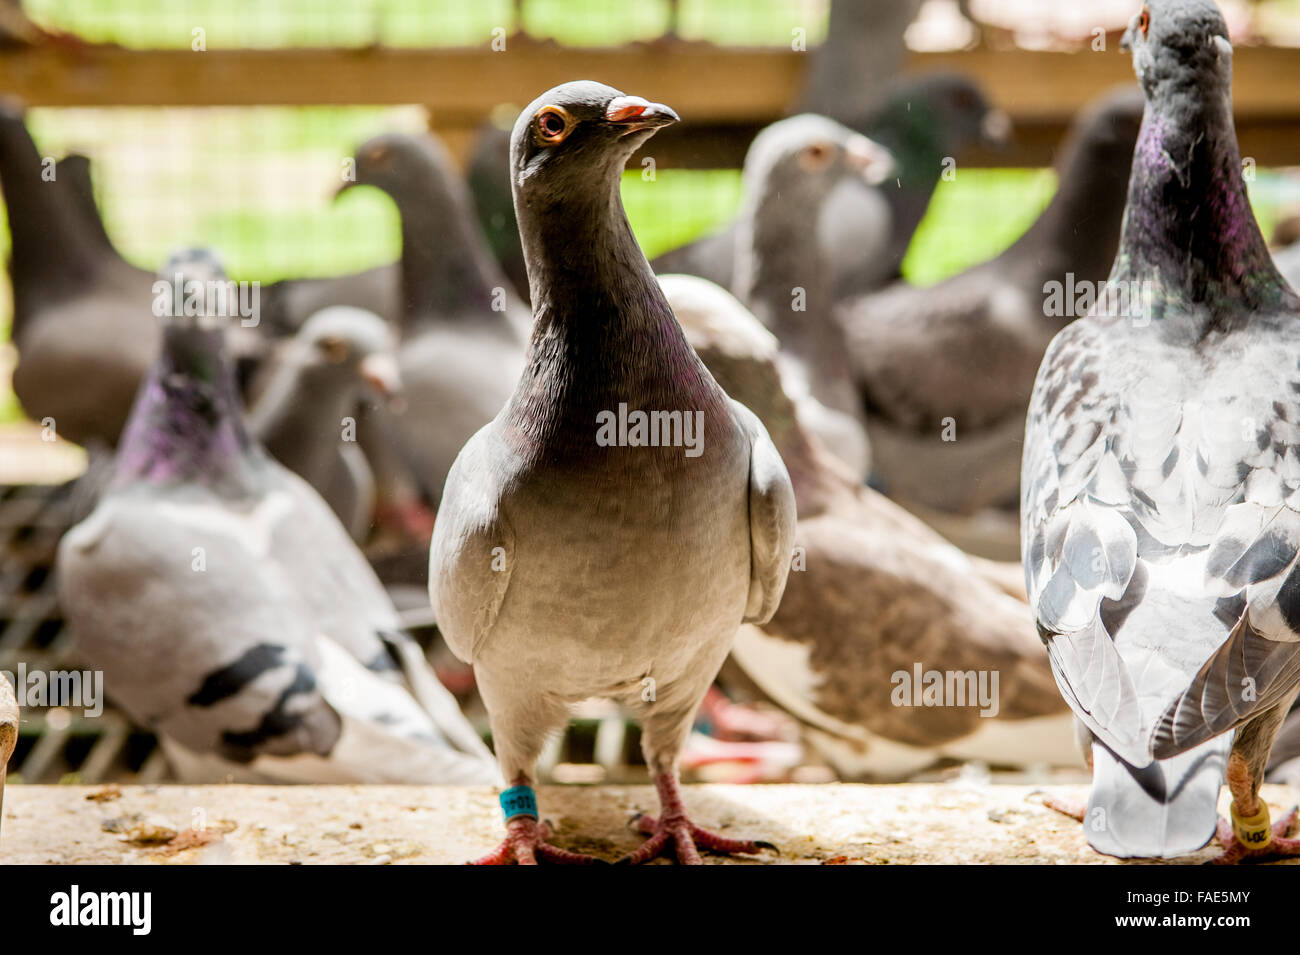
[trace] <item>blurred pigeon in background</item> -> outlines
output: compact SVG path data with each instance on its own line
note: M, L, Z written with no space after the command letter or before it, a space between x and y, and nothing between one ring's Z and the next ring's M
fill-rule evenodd
M491 719L495 749L506 784L507 839L483 863L584 862L592 858L550 846L532 794L536 762L547 735L567 722L570 706L593 695L614 699L639 715L645 758L660 797L661 816L636 820L649 840L624 861L641 863L671 849L682 863L699 863L699 849L753 853L762 844L720 837L692 824L680 797L676 760L696 712L744 619L765 622L776 610L789 568L795 519L793 492L779 456L754 414L728 399L690 348L632 234L618 192L626 159L656 130L678 119L671 109L596 83L575 81L547 91L523 111L512 134L513 182L535 316L527 369L506 409L466 444L448 478L432 541L429 580L434 613L449 648L472 664Z
M203 316L169 318L160 356L143 385L118 451L114 483L88 518L64 535L58 554L59 600L87 661L104 673L106 690L132 717L157 732L180 778L189 781L360 782L489 784L497 778L488 752L399 623L383 588L325 503L306 483L268 456L247 432L223 335L224 320ZM222 281L220 264L202 251L175 255L160 273L171 283Z
M1124 34L1147 100L1120 245L1107 294L1089 315L1063 330L1050 345L1034 388L1024 454L1023 533L1027 589L1061 691L1080 721L1094 780L1083 829L1095 850L1119 857L1174 857L1195 851L1215 835L1218 797L1225 775L1232 794L1231 823L1217 824L1224 860L1300 853L1300 840L1284 838L1296 811L1273 826L1258 792L1273 740L1300 687L1300 461L1300 298L1277 273L1250 209L1234 127L1230 91L1233 53L1223 20L1210 0L1149 0Z
M661 276L661 284L692 346L728 395L750 408L763 422L789 470L798 506L795 559L778 612L768 623L741 627L731 657L766 696L805 724L811 742L842 778L901 779L948 757L998 765L1075 764L1077 753L1069 708L1059 698L1027 605L1004 592L1005 573L991 562L970 558L900 507L855 480L802 425L803 406L796 407L785 391L776 340L733 298L729 308L702 309L698 277ZM919 663L922 672L957 673L961 700L939 699L944 705L922 706L922 681L914 671Z
M394 354L394 336L382 318L368 311L337 305L315 314L269 359L265 386L248 414L249 429L254 438L280 462L308 482L319 492L354 539L362 542L369 532L376 504L375 482L369 463L357 442L358 424L356 409L369 387L377 398L391 398L400 390L400 378Z
M989 507L1010 508L1017 497L1023 424L1035 371L1052 336L1081 313L1074 290L1093 289L1104 281L1118 241L1126 184L1141 116L1142 95L1128 88L1096 103L1076 119L1065 145L1057 194L1029 230L1001 255L929 288L902 283L844 303L837 313L845 323L851 364L865 405L876 477L886 493L909 506L968 515ZM1051 282L1060 285L1059 308L1054 307Z
M11 100L0 105L0 187L4 192L12 244L9 270L13 291L14 312L11 335L20 355L13 376L13 388L27 416L77 444L115 445L138 387L158 348L158 324L151 312L153 276L121 260L83 221L81 200L44 172L54 163L41 157L25 126L23 109Z
M735 293L781 341L783 369L797 394L810 394L829 414L808 419L811 429L863 480L870 471L870 454L861 405L848 362L843 328L836 318L828 264L815 239L817 220L842 182L878 184L894 166L890 155L870 140L824 117L804 114L771 125L755 139L746 156L744 171L744 197L736 235Z
M529 294L526 267L513 204L510 168L510 145L511 125L499 126L494 122L487 122L482 128L469 160L466 175L480 226L490 248L517 295L527 303Z
M973 145L1001 146L1009 136L1010 123L1005 114L993 108L975 82L961 74L937 73L899 79L886 91L880 104L865 116L833 114L843 124L896 153L896 172L880 184L842 182L819 220L818 243L830 264L832 286L838 296L875 289L897 277L905 253L943 172L945 158L960 156ZM722 230L656 257L652 264L658 274L692 273L733 291L737 224L733 222Z
M523 368L525 331L530 318L487 249L476 222L469 193L442 144L433 137L393 133L372 138L356 150L356 181L347 185L379 187L393 199L401 215L403 304L398 355L405 410L391 416L392 430L423 491L436 503L453 460L470 436L495 417L508 400Z

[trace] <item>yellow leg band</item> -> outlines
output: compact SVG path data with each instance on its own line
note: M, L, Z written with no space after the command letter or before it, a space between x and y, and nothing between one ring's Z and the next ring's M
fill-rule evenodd
M1242 845L1250 849L1261 849L1267 847L1272 840L1272 833L1268 806L1261 800L1259 811L1252 817L1243 817L1239 815L1234 801L1230 808L1231 821L1235 836Z

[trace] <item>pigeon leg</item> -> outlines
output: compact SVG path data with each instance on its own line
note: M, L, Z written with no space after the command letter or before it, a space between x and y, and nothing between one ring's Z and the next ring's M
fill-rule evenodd
M507 837L496 849L472 863L480 865L534 864L606 864L602 860L555 847L547 841L552 834L549 825L539 821L535 799L531 788L535 781L535 765L549 732L565 723L570 713L564 704L548 698L520 692L518 687L505 686L490 668L486 669L475 663L475 675L478 687L489 712L494 744L503 779L521 790L519 803L510 800L510 791L503 794Z
M619 860L617 864L639 864L666 853L671 842L679 864L690 865L703 864L698 849L724 854L752 854L764 849L777 850L770 842L730 839L701 828L690 821L682 802L676 769L655 775L655 783L661 806L660 816L656 818L639 813L632 821L636 829L650 838L632 853Z
M1225 852L1211 861L1218 865L1235 864L1248 859L1252 861L1272 858L1300 856L1300 839L1286 838L1297 817L1298 808L1292 808L1282 820L1271 824L1267 804L1258 796L1262 775L1262 759L1254 766L1235 747L1227 762L1226 780L1233 797L1230 809L1231 821L1220 820L1216 835ZM1241 735L1246 737L1249 727ZM1262 754L1267 757L1266 748Z

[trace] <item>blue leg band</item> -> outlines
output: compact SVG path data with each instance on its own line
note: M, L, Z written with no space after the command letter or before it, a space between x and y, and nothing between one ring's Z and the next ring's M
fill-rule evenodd
M528 816L534 819L539 818L537 804L534 792L530 786L520 785L506 789L500 793L499 800L506 822L517 816Z

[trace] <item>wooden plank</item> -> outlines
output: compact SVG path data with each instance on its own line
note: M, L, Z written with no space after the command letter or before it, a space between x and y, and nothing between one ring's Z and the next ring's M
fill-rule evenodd
M256 864L457 864L487 852L502 839L501 815L493 789L450 786L121 786L119 791L94 787L25 785L10 787L0 859L15 865L58 862L86 864L213 863ZM1121 864L1089 849L1079 823L1043 806L1035 792L1044 790L1063 799L1086 799L1087 785L803 785L688 785L683 796L694 822L736 838L769 840L781 850L748 857L704 856L708 864L811 864L863 862L881 864ZM642 838L626 826L632 811L655 812L657 802L651 786L538 786L538 800L545 816L556 821L555 844L611 861L636 848ZM105 822L138 816L156 830L177 832L171 841L154 845L130 843L128 835L106 831ZM1295 798L1288 786L1265 785L1261 792L1278 819ZM1171 864L1202 864L1222 851L1213 843ZM1226 814L1230 794L1224 788L1218 809Z

